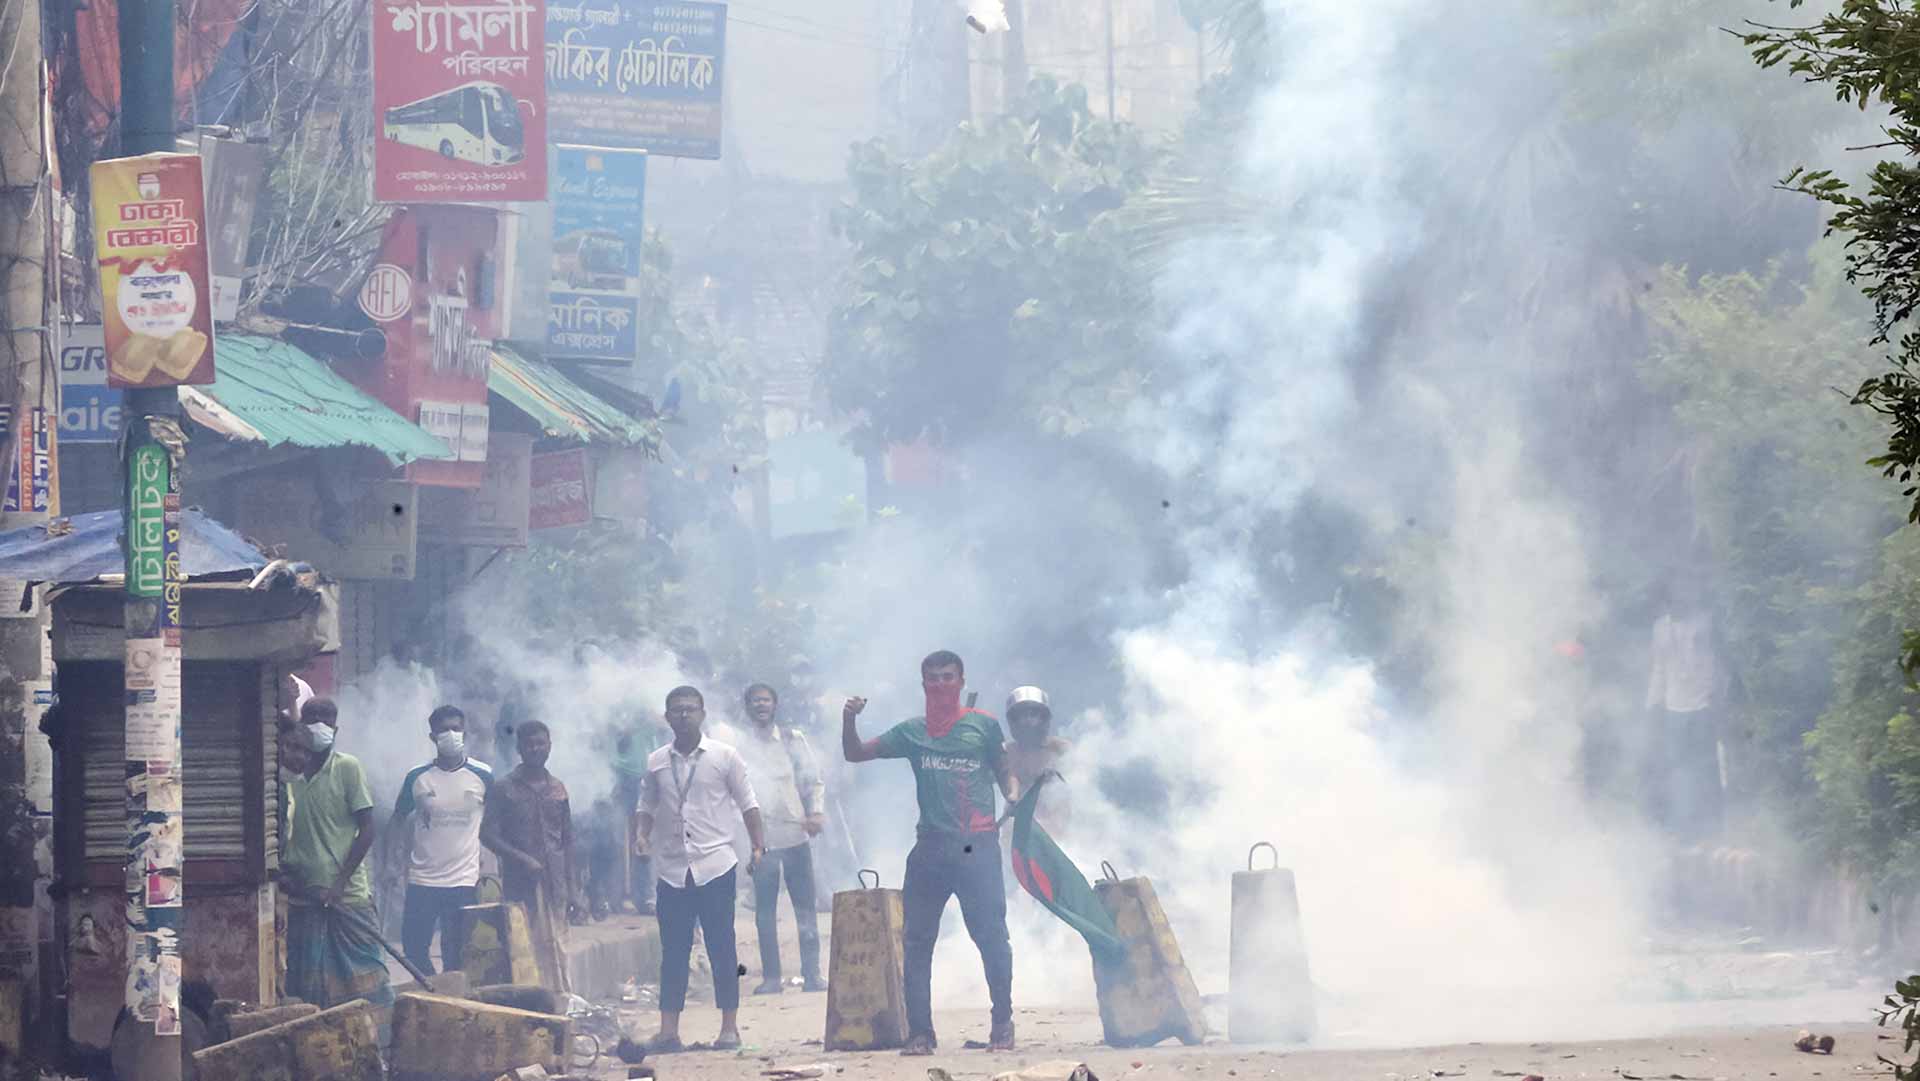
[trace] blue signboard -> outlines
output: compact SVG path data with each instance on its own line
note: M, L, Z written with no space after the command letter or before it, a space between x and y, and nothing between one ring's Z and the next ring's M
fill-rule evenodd
M545 20L549 139L555 142L640 149L659 155L712 159L720 158L726 5L695 0L548 0Z
M554 356L624 363L633 363L638 357L639 300L631 295L609 292L569 290L556 287L549 290L549 298L546 352Z
M551 200L553 215L553 283L566 286L619 288L640 275L647 154L643 151L573 146L556 147Z
M107 386L107 361L101 325L93 324L69 327L59 354L59 378L61 390L58 443L111 443L118 439L122 422L123 391Z

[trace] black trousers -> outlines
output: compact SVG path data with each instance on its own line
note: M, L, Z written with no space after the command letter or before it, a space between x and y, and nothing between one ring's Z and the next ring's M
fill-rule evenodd
M436 972L430 957L430 950L436 929L439 931L444 972L462 969L466 931L463 908L477 903L477 887L428 887L409 883L406 888L402 925L402 950L408 961L430 976Z
M990 997L992 1021L996 1024L1011 1020L1012 963L998 834L922 834L908 856L903 887L906 1009L909 1035L934 1035L930 1003L931 960L948 898L957 896L965 926L981 955Z
M784 875L796 922L802 975L809 983L818 980L820 973L820 942L817 924L817 908L811 845L803 844L766 853L754 875L755 911L763 979L778 983L782 972L779 948L777 906L781 882Z
M683 1010L690 976L690 959L696 923L703 934L714 980L715 1004L722 1010L737 1009L740 997L735 922L737 867L701 886L696 886L689 870L683 885L675 886L662 879L656 882L656 909L661 946L660 1010L677 1014Z

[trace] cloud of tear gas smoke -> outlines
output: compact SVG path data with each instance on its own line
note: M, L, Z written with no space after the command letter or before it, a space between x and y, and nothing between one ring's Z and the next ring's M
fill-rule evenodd
M429 737L427 719L433 710L446 702L438 675L426 666L383 658L373 670L339 689L335 696L340 712L339 748L361 760L377 803L376 818L383 818L397 796L399 785L409 770L432 759L436 753ZM469 747L473 756L485 762L488 748L482 744ZM484 731L468 738L484 741Z
M1573 511L1532 468L1508 403L1448 374L1449 368L1519 370L1525 351L1500 344L1424 342L1426 376L1395 376L1360 405L1350 375L1362 348L1381 348L1367 322L1373 293L1422 243L1421 179L1407 174L1424 136L1406 91L1389 82L1421 4L1300 0L1277 10L1275 77L1245 138L1245 188L1282 214L1276 237L1197 237L1174 261L1161 286L1177 317L1170 337L1188 372L1137 418L1152 455L1189 508L1183 544L1192 571L1164 613L1115 636L1126 687L1120 714L1078 718L1079 753L1103 763L1149 762L1160 783L1153 808L1111 799L1078 771L1076 836L1062 839L1087 871L1098 856L1153 879L1203 992L1225 992L1230 878L1254 841L1273 840L1298 878L1310 960L1331 1039L1413 1041L1583 1034L1596 1015L1568 1016L1570 1000L1612 1002L1641 942L1647 848L1635 829L1602 822L1585 801L1577 774L1584 675L1552 648L1603 616ZM1395 470L1421 474L1434 562L1406 596L1436 667L1417 718L1384 694L1367 658L1342 655L1307 619L1276 633L1258 583L1263 551L1254 523L1294 507L1309 489L1388 531ZM1023 950L1016 986L1027 1001L1087 994L1076 967L1037 963ZM976 995L980 983L966 964L946 966L949 995ZM1364 458L1369 451L1434 448L1418 461ZM1339 1030L1363 1015L1393 1017L1390 1029Z

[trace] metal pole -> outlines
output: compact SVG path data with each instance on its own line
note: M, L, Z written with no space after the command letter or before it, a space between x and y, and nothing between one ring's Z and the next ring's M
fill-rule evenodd
M184 916L184 834L180 728L181 664L180 470L184 453L176 390L165 388L127 390L122 450L125 481L125 667L128 798L128 972L125 999L138 1049L135 1059L141 1081L178 1078L183 1073L180 1002ZM126 156L175 151L174 60L175 0L121 0L118 7L121 97L121 153Z
M0 433L0 474L0 491L11 476L19 486L16 512L0 512L0 526L11 529L46 521L47 504L39 502L41 476L34 469L22 478L21 461L39 467L45 456L38 438L49 433L56 413L45 377L49 367L48 205L52 197L47 180L42 103L41 9L38 0L18 0L0 8L0 41L9 42L11 60L0 68L0 241L0 343L0 399L9 405L8 432ZM52 771L50 746L38 731L35 691L40 686L45 630L39 612L23 617L19 584L0 591L0 818L13 825L0 838L0 993L16 1011L0 1028L0 1056L23 1053L29 1045L47 1046L39 966L40 909L45 896L43 855Z
M1106 0L1105 5L1106 86L1107 102L1107 118L1110 123L1114 122L1116 115L1114 13L1113 0Z

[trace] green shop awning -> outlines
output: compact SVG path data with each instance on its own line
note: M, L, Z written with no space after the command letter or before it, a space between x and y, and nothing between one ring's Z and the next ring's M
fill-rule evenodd
M441 441L354 386L321 361L291 345L273 338L228 333L216 336L216 380L210 385L180 388L181 402L191 420L231 439L262 443L271 448L285 444L311 448L365 447L383 453L396 465L416 460L451 459L456 455Z
M583 387L552 365L502 346L494 346L488 384L490 390L533 419L548 437L579 440L588 443L630 447L652 445L657 441L653 429Z

